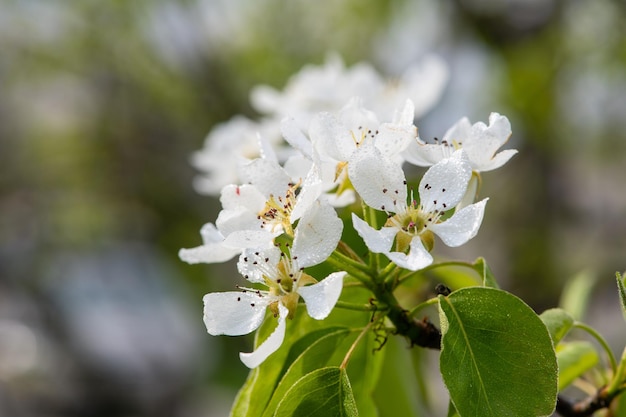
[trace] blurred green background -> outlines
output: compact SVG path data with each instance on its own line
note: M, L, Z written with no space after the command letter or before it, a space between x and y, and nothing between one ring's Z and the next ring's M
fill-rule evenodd
M177 259L178 248L199 245L199 227L217 217L218 200L195 193L190 155L201 148L209 129L237 114L258 118L249 103L250 88L263 83L280 89L304 64L322 64L329 51L339 53L348 65L366 60L390 78L427 53L438 53L450 66L450 81L439 104L417 123L423 138L439 137L458 119L467 115L472 122L486 121L492 110L510 117L514 134L507 146L521 151L503 169L484 175L483 195L491 197L482 230L467 246L452 250L437 245L437 253L468 261L484 255L503 287L519 296L539 312L558 303L563 288L573 276L583 273L585 283L595 283L591 305L585 319L604 333L617 350L622 348L626 337L614 283L614 273L626 265L626 7L623 1L496 0L338 1L233 0L143 0L123 1L1 0L0 5L0 416L224 416L247 373L235 352L249 348L250 338L208 337L201 320L202 296L205 292L233 289L234 265L188 266Z

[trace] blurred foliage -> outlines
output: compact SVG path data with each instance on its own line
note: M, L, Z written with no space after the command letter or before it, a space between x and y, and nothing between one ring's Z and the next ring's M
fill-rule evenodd
M179 301L198 313L192 328L205 335L200 315L202 293L232 288L233 266L187 266L177 260L177 249L198 244L201 224L215 219L218 202L193 191L189 155L199 148L212 126L237 114L256 116L247 99L251 87L262 82L279 88L306 63L321 63L329 50L339 52L349 64L367 59L383 70L399 68L425 51L439 53L451 63L453 80L441 104L420 122L438 136L455 120L467 114L473 122L486 119L490 110L501 112L511 119L514 133L510 144L521 151L497 178L486 173L484 194L493 196L480 234L465 251L468 261L485 255L500 282L539 311L555 305L566 279L584 268L601 277L599 286L612 286L615 269L623 269L626 228L626 194L623 189L626 142L626 32L624 3L616 0L580 1L391 1L368 3L356 0L310 2L277 0L81 1L8 0L0 4L0 167L0 298L7 301L0 310L0 317L34 326L31 314L25 314L19 300L29 300L53 325L44 333L62 348L67 341L63 322L57 322L44 282L48 263L64 252L99 251L102 245L138 241L156 250L175 271L169 284L184 289ZM231 397L247 373L230 352L249 348L250 340L218 338L225 355L213 351L210 358L189 357L187 361L211 361L212 371L186 377L187 393L223 386ZM56 400L60 415L84 415L66 404L89 401L99 391L121 392L98 374L94 387ZM180 392L175 399L178 409L137 409L135 415L183 415L193 401ZM107 415L129 415L131 394ZM479 73L458 58L469 56L482 62ZM37 395L26 386L12 391L27 399ZM472 88L454 89L462 79L469 79Z

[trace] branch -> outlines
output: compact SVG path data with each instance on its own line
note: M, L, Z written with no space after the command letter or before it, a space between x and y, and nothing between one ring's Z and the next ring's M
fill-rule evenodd
M576 403L572 403L560 396L558 397L556 407L556 412L564 417L586 417L590 416L595 412L601 409L609 407L611 402L620 392L616 392L611 396L605 388L600 388L595 394L584 399Z

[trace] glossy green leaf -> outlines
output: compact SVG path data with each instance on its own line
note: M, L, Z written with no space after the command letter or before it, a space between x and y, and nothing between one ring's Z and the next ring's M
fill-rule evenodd
M599 360L598 353L591 343L584 341L575 341L573 342L563 343L558 346L556 351L559 368L559 390L562 390L583 374L596 365Z
M326 329L308 334L294 344L294 347L301 345L306 346L303 350L295 348L295 352L300 353L296 358L288 358L285 364L291 364L280 381L263 415L264 416L270 416L274 415L276 408L287 392L298 380L307 374L319 368L323 368L330 364L331 359L337 352L345 354L347 349L338 349L339 345L352 333L356 336L356 331L351 332L348 328L331 330L330 332Z
M616 273L616 279L619 291L622 310L623 315L626 320L626 288L624 283L624 279L622 277L619 273Z
M564 310L558 308L554 308L545 311L539 316L547 328L552 338L555 347L574 325L574 320L572 316Z
M516 416L520 417L548 415L553 411L556 402L558 373L555 353L550 336L544 324L530 307L513 295L501 290L483 287L460 289L446 297L440 296L440 318L442 333L442 349L440 357L440 370L458 414L465 417L479 416L488 417Z
M487 264L484 258L480 257L475 261L473 265L475 269L481 277L483 286L487 287L496 288L500 288L496 281L495 277Z
M238 393L230 413L230 417L257 417L262 415L280 379L287 369L290 361L294 359L308 347L307 343L301 339L304 335L315 332L311 338L319 337L325 333L335 331L336 327L325 328L320 326L324 323L310 318L300 308L294 320L288 320L285 338L280 348L266 359L259 367L251 370L246 381ZM269 313L267 318L255 335L255 347L259 345L274 329L277 323Z
M338 367L325 367L309 373L300 379L292 386L278 406L275 415L277 417L349 417L358 416L357 407L346 371Z

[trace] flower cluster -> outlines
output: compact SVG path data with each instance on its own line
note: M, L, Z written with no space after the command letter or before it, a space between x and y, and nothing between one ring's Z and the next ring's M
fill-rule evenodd
M419 97L401 96L401 89L393 90L392 96L371 68L363 66L347 69L335 58L321 68L307 68L294 77L283 93L264 87L255 90L253 101L260 110L283 117L278 124L267 121L256 123L237 117L227 126L219 126L211 135L218 139L207 143L207 149L196 155L196 161L207 173L200 188L211 193L219 188L222 208L214 223L208 223L201 230L203 245L180 251L180 258L189 263L221 263L239 255L238 270L251 285L235 291L206 294L204 298L204 319L208 332L213 335L243 335L258 329L269 311L277 321L275 331L252 352L239 354L242 362L249 367L256 367L281 346L285 336L286 320L294 316L301 298L312 319L322 320L328 316L340 297L347 271L339 270L319 280L307 273L307 268L324 262L335 252L342 237L344 225L337 212L344 214L353 206L385 212L388 218L381 228L375 227L354 212L344 218L363 240L371 253L382 254L398 268L415 271L430 265L436 235L449 247L461 246L476 235L482 221L487 199L477 201L479 173L497 168L507 162L516 150L498 151L512 133L506 117L492 112L487 125L462 119L446 132L442 140L426 142L419 138L414 119L434 102L440 91L426 93L424 101L415 102ZM446 71L432 61L423 72L413 71L399 82L410 94L414 85L440 85ZM428 167L415 192L407 183L403 168L405 163ZM281 143L273 138L276 132L281 132ZM381 102L394 107L381 109ZM364 204L351 205L358 200Z

